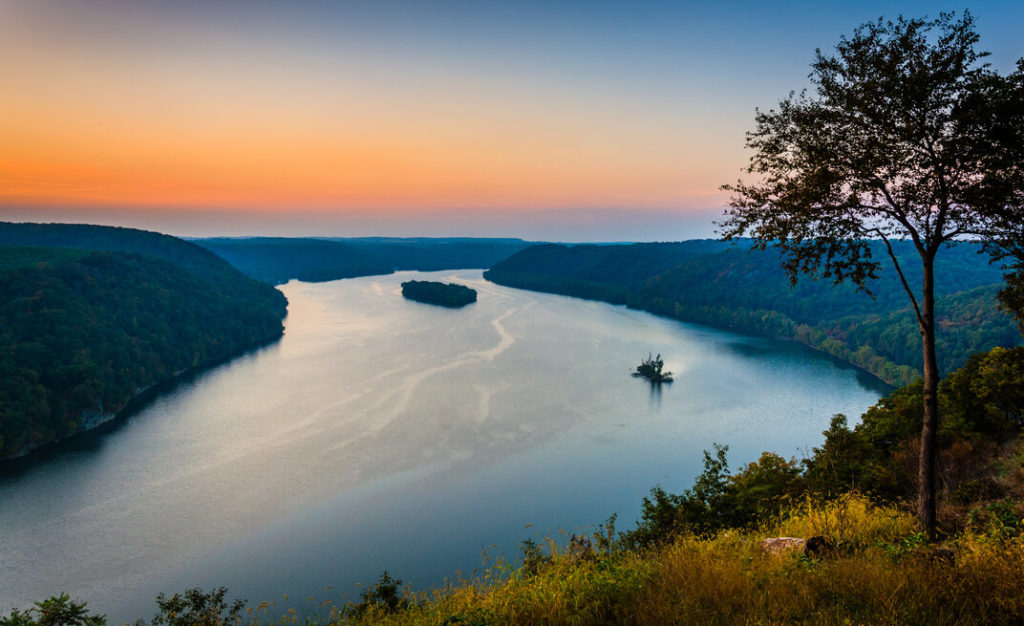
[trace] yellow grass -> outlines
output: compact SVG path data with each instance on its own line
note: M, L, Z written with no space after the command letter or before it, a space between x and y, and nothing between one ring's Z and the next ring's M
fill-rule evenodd
M852 495L830 503L803 502L794 506L791 516L753 532L727 532L710 539L683 537L650 553L585 553L554 547L551 560L534 575L499 564L480 577L416 596L407 592L411 606L396 613L368 612L351 623L370 624L763 624L802 623L829 624L1024 624L1024 543L1018 538L966 535L947 545L956 553L953 564L933 557L934 547L925 545L910 514L893 507L874 506L863 496ZM797 552L765 554L759 540L772 536L807 536L824 535L836 549L816 560Z

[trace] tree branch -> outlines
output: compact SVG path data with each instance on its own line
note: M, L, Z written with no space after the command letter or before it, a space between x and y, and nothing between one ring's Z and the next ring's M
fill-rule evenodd
M925 251L925 247L916 228L912 226L906 216L906 212L901 209L894 199L883 181L878 180L878 185L880 190L893 210L891 214L907 231L911 237L919 253L923 255ZM888 240L879 232L888 247ZM892 255L891 247L890 249L890 255Z
M910 299L914 309L915 315L921 329L925 330L925 323L915 295L908 283L887 237L881 229L874 229L874 231L884 242L890 257L898 274L902 284Z

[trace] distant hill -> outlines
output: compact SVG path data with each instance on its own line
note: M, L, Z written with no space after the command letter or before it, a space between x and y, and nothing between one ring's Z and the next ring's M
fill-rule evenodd
M394 271L394 265L372 256L341 242L306 238L266 238L244 239L195 239L193 242L217 254L246 275L271 284L281 284L293 279L316 282L370 275L387 274Z
M133 252L169 261L194 273L212 274L224 277L234 275L232 268L216 255L190 242L171 236L155 232L128 228L80 224L56 224L0 222L0 245L58 247L111 252Z
M257 237L253 238L219 238L195 239L191 241L218 254L248 276L273 284L284 283L291 279L313 282L391 273L397 270L434 271L448 269L487 268L532 244L518 239L434 238L283 238Z
M192 368L203 367L280 336L287 303L280 291L245 276L208 250L179 239L146 231L92 226L0 223L0 459L23 454L41 445L87 430L111 418L142 390Z
M857 292L852 285L802 279L792 288L774 251L755 251L745 241L734 245L710 239L685 242L612 246L547 244L528 248L499 263L484 274L486 278L500 284L622 304L678 319L769 336L791 338L854 363L892 384L905 384L918 376L921 365L920 338L905 294L879 243L873 254L883 263L879 278L870 285L876 299ZM963 364L970 355L999 345L1008 347L1023 343L1012 318L997 308L995 295L1002 283L1002 272L972 245L964 244L943 251L938 258L937 306L941 328L939 343L940 367L945 373ZM920 265L909 243L897 242L895 249L912 286L920 283Z

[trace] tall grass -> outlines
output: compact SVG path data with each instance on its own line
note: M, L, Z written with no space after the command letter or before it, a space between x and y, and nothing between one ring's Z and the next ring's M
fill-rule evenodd
M893 507L873 505L867 498L853 494L832 502L804 501L793 506L788 515L753 532L728 531L708 539L686 536L644 553L551 545L544 562L516 570L502 563L480 577L417 596L407 591L408 606L399 612L369 611L350 622L366 624L763 624L794 623L849 624L1024 624L1024 541L1017 537L988 534L965 534L949 544L954 560L926 545L911 514ZM814 559L798 551L770 554L761 549L760 540L772 536L824 536L835 548Z

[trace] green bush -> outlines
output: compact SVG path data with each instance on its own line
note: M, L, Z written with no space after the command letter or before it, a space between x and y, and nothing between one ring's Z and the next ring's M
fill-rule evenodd
M35 603L34 607L23 612L15 609L6 617L0 616L0 626L105 626L107 622L104 615L87 613L87 602L72 602L68 593L63 593L57 596Z

